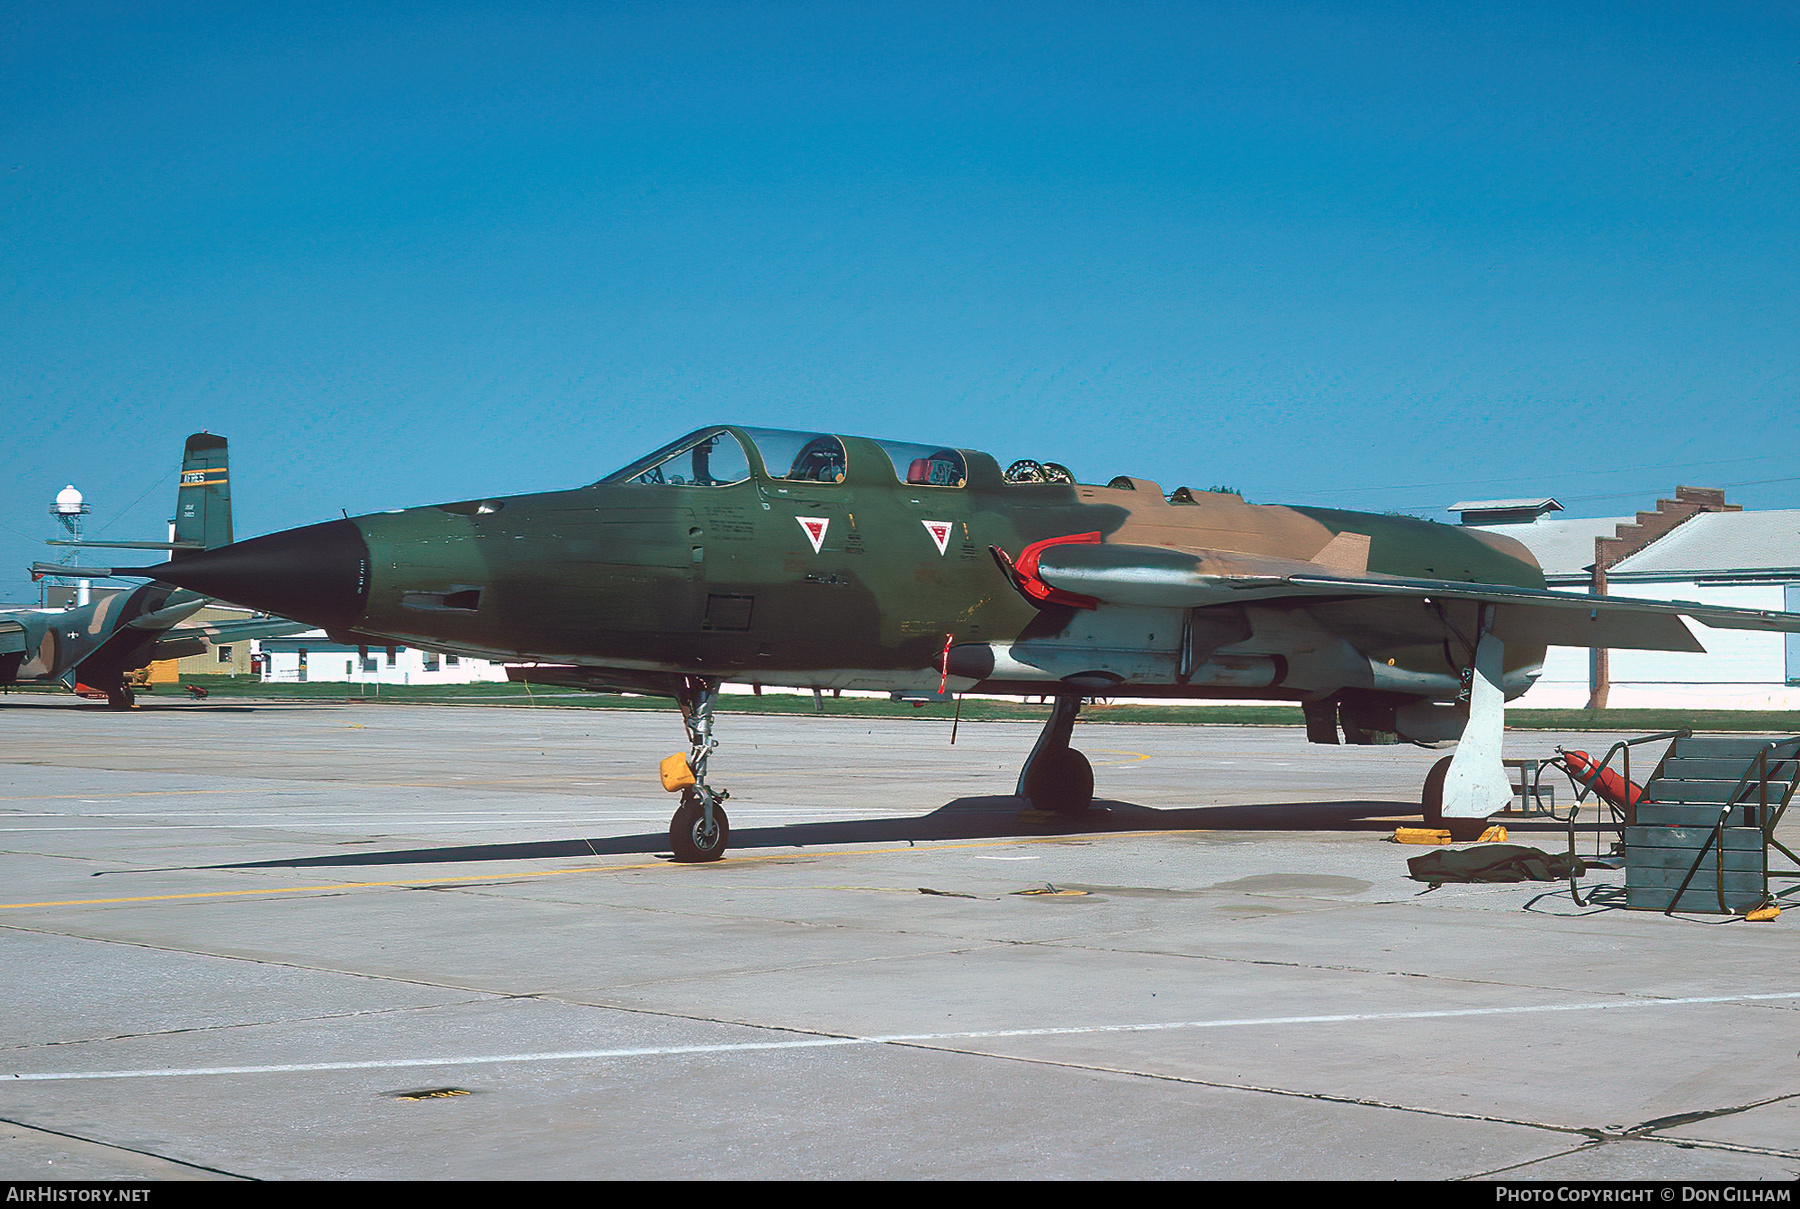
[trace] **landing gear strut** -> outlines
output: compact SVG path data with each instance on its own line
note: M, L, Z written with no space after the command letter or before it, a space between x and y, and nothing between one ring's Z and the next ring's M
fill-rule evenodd
M128 710L134 708L135 702L135 693L131 686L121 683L116 686L108 688L106 692L108 707L115 710Z
M1039 810L1076 816L1089 809L1093 798L1093 772L1087 757L1069 746L1073 725L1082 703L1080 694L1057 695L1050 717L1020 774L1016 794L1026 798Z
M730 796L725 790L713 788L706 783L706 768L712 750L718 745L712 737L713 716L719 690L719 682L687 676L677 697L691 749L687 760L695 783L683 789L681 802L670 824L670 842L675 860L686 862L716 861L725 854L729 837L729 821L721 803Z
M1426 824L1445 827L1458 842L1476 839L1486 829L1488 816L1506 808L1513 797L1511 782L1502 761L1504 722L1504 644L1493 632L1495 606L1483 603L1479 609L1473 665L1469 670L1469 716L1454 756L1439 762L1428 777L1421 801Z

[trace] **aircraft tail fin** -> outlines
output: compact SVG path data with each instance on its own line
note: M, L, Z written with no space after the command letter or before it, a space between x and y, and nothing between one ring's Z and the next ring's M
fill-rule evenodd
M193 543L204 549L228 544L233 540L226 438L202 432L192 435L186 441L171 540L179 544Z

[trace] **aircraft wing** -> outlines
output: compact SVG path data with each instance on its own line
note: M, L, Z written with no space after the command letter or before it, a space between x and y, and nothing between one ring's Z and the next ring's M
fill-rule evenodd
M296 634L317 628L306 624L275 617L265 617L227 622L200 622L170 626L153 647L152 659L157 660L184 657L204 652L207 641L215 645Z
M208 640L216 643L304 632L312 627L282 618L269 617L223 622L187 622L191 615L213 602L209 599L182 592L176 602L128 619L68 667L71 675L85 665L100 667L110 665L140 666L146 662L185 657L204 652Z
M94 579L110 578L115 575L115 568L78 566L57 563L33 562L29 568L31 580L36 582L48 576ZM128 575L132 569L124 569Z
M77 677L82 667L138 666L147 661L142 652L150 644L160 645L159 636L209 603L208 599L183 592L176 602L135 616L112 629L105 638L70 663L64 670L65 677ZM158 659L170 657L159 653L149 657ZM201 644L189 653L197 653L205 648Z
M1281 600L1407 598L1436 601L1467 601L1497 605L1495 632L1506 641L1532 640L1558 645L1700 652L1705 650L1682 620L1688 616L1710 627L1800 633L1800 613L1729 608L1682 601L1665 602L1558 592L1505 585L1468 583L1376 574L1343 574L1310 562L1228 552L1189 552L1157 547L1065 544L1044 551L1034 571L1050 587L1113 604L1187 608Z

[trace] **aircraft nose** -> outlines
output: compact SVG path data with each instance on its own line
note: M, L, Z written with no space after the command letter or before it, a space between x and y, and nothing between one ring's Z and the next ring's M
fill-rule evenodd
M364 616L370 576L370 555L358 525L348 520L334 520L192 553L157 569L158 579L237 604L330 628L350 628Z

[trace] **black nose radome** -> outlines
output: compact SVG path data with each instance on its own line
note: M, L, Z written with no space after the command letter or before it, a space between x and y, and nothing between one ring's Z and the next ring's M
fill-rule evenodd
M350 520L337 520L285 531L187 555L156 569L158 579L237 604L326 627L347 629L363 617L370 578L370 554L360 530Z

